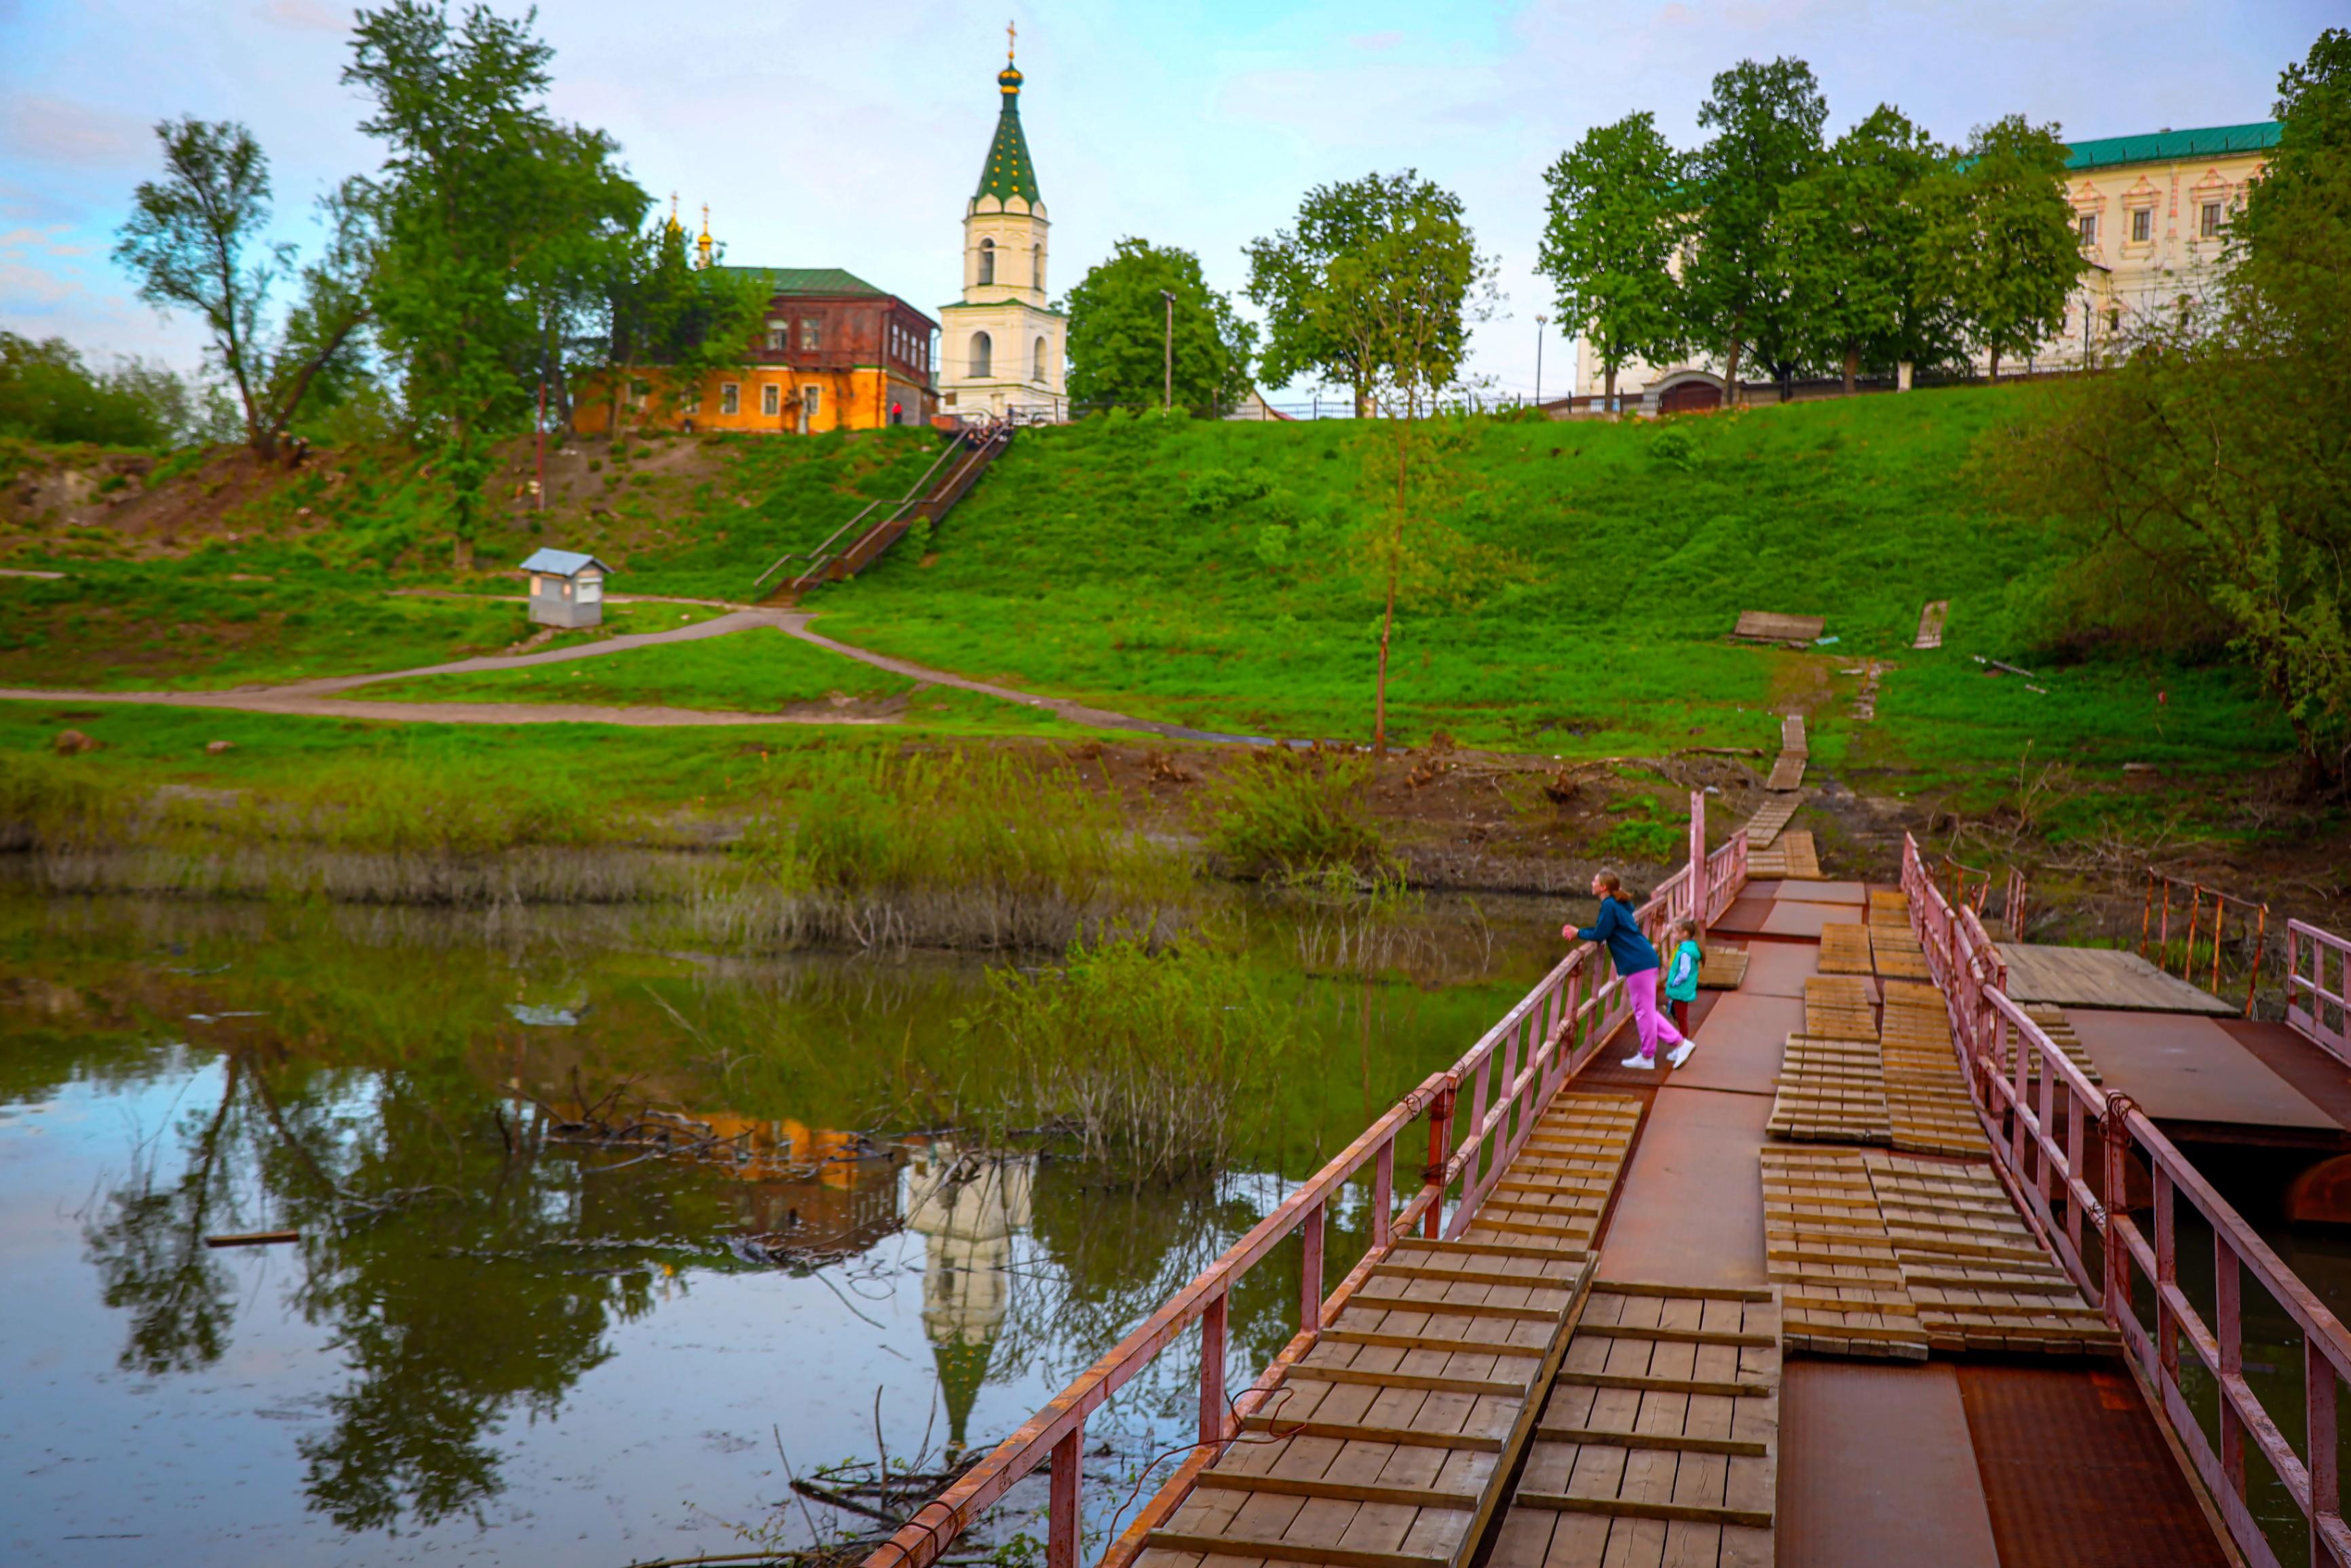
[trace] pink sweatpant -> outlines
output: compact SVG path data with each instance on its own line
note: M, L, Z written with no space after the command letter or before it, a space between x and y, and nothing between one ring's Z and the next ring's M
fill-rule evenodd
M1653 968L1625 976L1625 990L1632 1003L1642 1057L1655 1059L1661 1042L1668 1046L1679 1045L1685 1039L1658 1008L1658 992L1662 971Z

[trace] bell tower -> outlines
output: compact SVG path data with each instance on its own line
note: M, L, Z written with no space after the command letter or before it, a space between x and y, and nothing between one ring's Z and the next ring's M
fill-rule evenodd
M943 307L942 399L946 412L967 418L998 417L1058 421L1067 416L1064 357L1065 320L1049 303L1050 224L1021 123L1019 100L1024 79L1014 60L1015 31L1008 26L1008 63L997 78L1001 103L996 131L963 220L963 286L959 302Z

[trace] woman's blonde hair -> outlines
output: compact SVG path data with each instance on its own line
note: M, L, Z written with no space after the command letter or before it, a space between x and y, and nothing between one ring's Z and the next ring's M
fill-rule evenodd
M1597 873L1596 879L1604 888L1604 897L1612 897L1629 907L1635 904L1635 901L1632 894L1625 889L1621 877L1613 871L1603 870Z

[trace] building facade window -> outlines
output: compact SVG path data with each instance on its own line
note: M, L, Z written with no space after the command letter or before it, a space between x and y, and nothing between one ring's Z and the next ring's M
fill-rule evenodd
M2223 209L2221 203L2216 201L2201 204L2199 231L2200 238L2217 238L2220 233Z
M723 415L737 415L740 411L740 391L738 383L726 382L721 385L720 412Z
M992 240L984 238L980 243L977 261L978 272L977 282L982 286L992 285L995 281L995 246Z
M819 319L803 317L799 321L799 336L800 349L804 351L815 351L820 347L820 324Z
M2098 217L2094 212L2079 214L2078 223L2080 243L2085 246L2095 246L2097 242Z
M992 374L992 342L987 332L981 331L973 333L970 344L971 374L977 377L986 377Z
M802 391L802 402L805 413L809 420L813 421L820 413L821 399L820 387L808 384Z
M790 348L789 325L782 322L769 322L767 337L767 347L773 351L788 351Z
M780 412L780 387L770 382L762 387L762 414L770 417L779 416Z
M2152 235L2152 208L2139 208L2131 213L2131 243L2137 244L2150 243Z
M1041 384L1048 382L1048 340L1041 336L1035 340L1033 357L1034 361L1032 379Z

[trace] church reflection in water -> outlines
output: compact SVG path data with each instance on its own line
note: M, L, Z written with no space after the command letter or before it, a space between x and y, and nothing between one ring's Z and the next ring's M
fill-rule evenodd
M1009 1306L1013 1239L1030 1228L1034 1158L975 1154L962 1150L950 1139L931 1140L915 1156L910 1188L914 1196L906 1223L925 1241L924 1325L935 1362L949 1420L949 1458L959 1457L967 1444L967 1425Z

